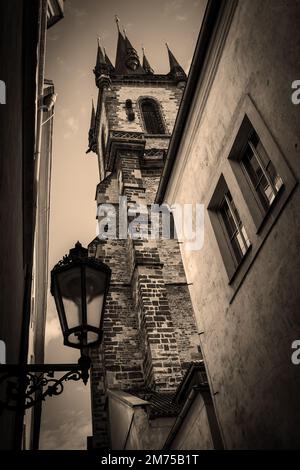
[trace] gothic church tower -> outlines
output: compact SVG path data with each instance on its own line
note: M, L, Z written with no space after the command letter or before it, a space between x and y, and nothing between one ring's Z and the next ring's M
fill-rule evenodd
M131 449L153 449L162 447L178 411L174 397L191 363L202 363L192 306L177 240L161 239L157 240L127 237L106 237L104 233L90 243L89 254L99 258L111 267L112 275L110 289L105 308L103 341L100 348L92 353L92 403L93 435L91 447L103 447ZM97 205L109 204L118 210L120 198L126 196L129 208L141 203L149 209L154 202L170 138L187 77L168 46L170 70L166 75L155 74L143 50L142 62L126 34L120 30L117 18L118 40L115 65L113 66L104 49L98 44L96 65L94 69L96 85L99 91L96 109L92 108L88 151L98 156L100 180L96 193Z

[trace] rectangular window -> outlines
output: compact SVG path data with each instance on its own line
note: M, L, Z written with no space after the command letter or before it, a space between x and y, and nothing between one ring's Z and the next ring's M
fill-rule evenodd
M256 132L254 130L248 140L241 159L241 165L253 188L257 195L260 204L263 211L267 212L283 184L283 182L266 152Z
M209 215L222 258L230 281L231 282L248 251L251 245L247 232L241 217L234 200L223 175L221 175L208 206Z
M239 264L249 248L250 244L245 228L242 222L233 200L229 189L224 195L218 211L220 216L227 235L230 248L235 259L237 265Z
M268 232L268 228L280 212L282 207L287 200L292 189L296 184L295 179L281 154L280 150L262 119L256 110L250 99L245 101L244 108L236 125L237 133L228 156L229 163L234 173L257 230L257 234Z
M225 159L216 170L219 178L211 193L207 209L210 221L229 280L229 284L234 290L231 302L250 268L255 261L267 238L298 183L291 169L284 156L274 137L280 142L282 137L278 131L270 131L249 95L245 95L239 106L226 147ZM283 149L285 142L283 138L282 143Z

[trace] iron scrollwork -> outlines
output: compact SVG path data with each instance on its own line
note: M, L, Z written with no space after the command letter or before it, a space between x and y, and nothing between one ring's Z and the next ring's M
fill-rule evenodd
M86 357L80 357L78 364L28 365L23 366L13 365L0 365L0 414L4 409L15 410L21 406L24 410L32 407L37 403L46 399L46 397L58 396L63 392L65 383L71 380L76 381L82 380L86 384L89 377L90 358ZM54 374L58 372L66 372L57 379Z

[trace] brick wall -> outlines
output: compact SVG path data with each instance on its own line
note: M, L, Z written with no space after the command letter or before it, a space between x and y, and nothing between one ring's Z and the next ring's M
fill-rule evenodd
M116 388L127 390L148 387L165 392L174 392L181 380L187 364L193 360L201 358L197 342L198 336L177 240L161 240L132 239L96 240L97 246L96 255L112 269L111 285L105 309L103 345L93 353L92 392L93 421L95 445L101 448L109 445L109 430L105 396L107 388ZM162 170L165 152L169 142L168 136L146 138L145 154L141 156L141 145L139 140L135 145L134 139L127 143L123 136L122 141L114 143L116 155L113 171L98 185L96 194L97 204L108 203L113 204L118 210L118 199L120 195L127 196L128 206L142 202L149 209L154 200ZM172 131L182 91L170 85L113 84L111 91L105 91L105 106L108 129L144 132L137 102L140 96L152 96L159 100L163 116L168 132ZM136 116L134 122L128 122L124 107L127 98L132 99Z
M143 97L150 97L156 99L159 104L162 116L166 129L166 133L171 134L173 128L182 94L183 91L173 85L165 84L142 84L134 83L125 85L121 84L113 84L111 91L107 92L106 109L110 128L127 131L143 132L144 130L138 100ZM129 123L125 109L125 103L127 99L131 99L135 115L135 119Z

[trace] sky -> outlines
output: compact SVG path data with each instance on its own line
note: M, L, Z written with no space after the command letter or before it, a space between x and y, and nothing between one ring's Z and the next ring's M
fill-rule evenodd
M96 156L93 152L86 155L92 98L97 101L97 91L92 70L95 65L98 35L113 65L115 61L117 32L114 16L118 15L120 23L124 27L131 42L141 56L141 47L145 48L147 57L155 73L168 73L169 69L166 42L183 68L188 72L199 32L206 1L204 0L65 0L65 17L47 32L46 78L54 81L55 90L58 95L55 108L53 140L50 223L49 271L78 240L85 246L94 239L96 232L96 215L95 192L99 179ZM69 382L61 396L48 398L43 407L40 448L53 450L72 449L86 449L86 437L92 435L89 385L85 386L77 382ZM78 362L78 351L63 346L61 333L53 300L50 294L48 296L45 362Z

